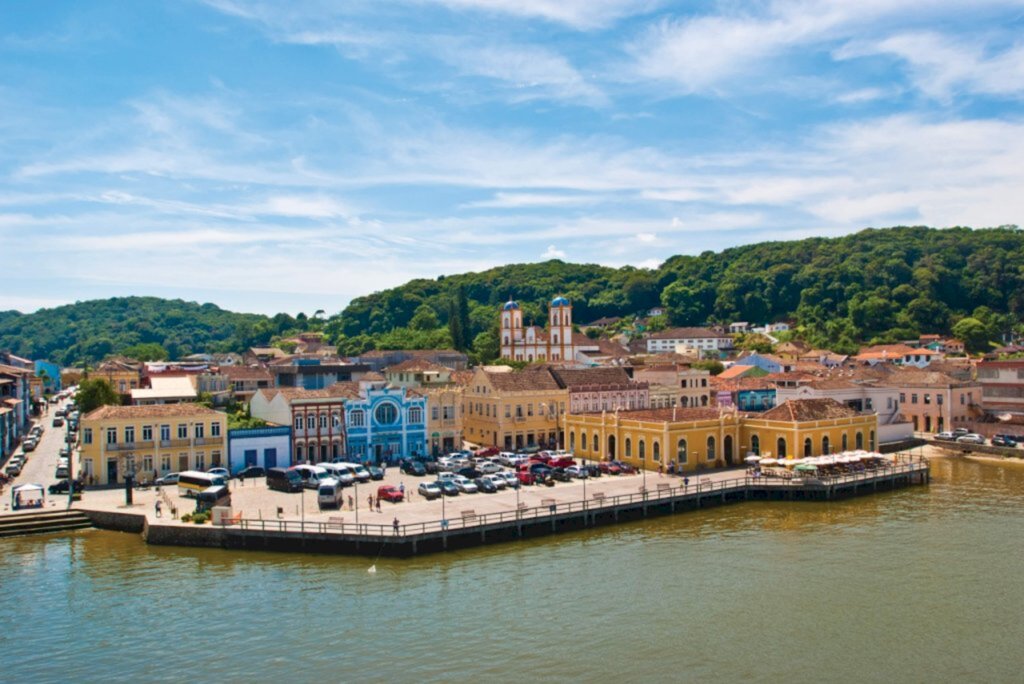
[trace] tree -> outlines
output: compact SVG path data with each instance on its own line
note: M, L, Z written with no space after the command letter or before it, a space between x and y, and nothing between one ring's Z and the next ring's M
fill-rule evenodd
M167 350L161 345L157 343L140 343L121 349L120 353L124 356L142 362L167 360L169 358Z
M691 368L710 371L711 375L717 375L724 371L724 366L720 361L714 360L700 360L702 361L697 361L691 364Z
M433 330L439 327L439 323L438 318L433 308L426 304L422 304L417 308L416 312L410 322L409 327L413 329L422 331Z
M955 337L963 341L968 352L978 352L983 351L987 348L989 339L989 331L986 325L981 321L973 317L967 317L962 319L953 326L952 332Z
M480 333L474 338L473 345L473 355L474 359L477 364L485 364L491 362L498 358L500 351L499 336L497 328L493 328Z
M120 405L120 398L108 381L102 378L88 378L81 381L78 386L75 402L83 416L104 405Z

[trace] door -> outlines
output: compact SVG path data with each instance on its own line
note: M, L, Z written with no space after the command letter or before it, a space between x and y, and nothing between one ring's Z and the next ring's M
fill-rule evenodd
M178 458L178 471L185 471L189 469L188 464L188 454L180 454Z
M250 450L244 450L244 463L245 467L257 465L257 450L254 449Z
M616 439L614 435L610 435L608 438L608 459L613 461L616 457Z
M268 469L272 468L277 466L277 459L276 448L268 448L264 450L264 467Z
M727 465L733 465L733 440L731 435L726 435L724 439L724 455L725 461Z
M107 464L107 483L117 483L118 479L117 459L108 459Z

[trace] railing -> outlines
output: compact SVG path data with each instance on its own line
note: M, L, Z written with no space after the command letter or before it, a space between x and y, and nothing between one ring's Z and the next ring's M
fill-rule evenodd
M194 446L219 445L224 444L224 439L221 437L207 437L203 438L194 438Z
M719 495L742 492L751 486L798 490L810 485L820 487L889 479L899 474L920 472L929 468L926 462L909 461L853 473L824 477L814 476L811 480L745 476L723 480L702 480L698 477L688 485L669 487L658 486L654 491L640 487L638 492L611 496L601 492L595 493L593 500L546 503L540 506L515 510L489 513L451 519L394 525L332 521L324 522L310 522L283 520L242 519L237 522L237 527L244 530L267 532L298 532L306 534L327 534L331 533L375 537L405 537L445 531L472 529L514 522L534 521L574 513L596 513L631 504L655 504L681 498L698 498L713 494Z
M132 451L138 449L138 443L134 442L109 443L108 441L105 445L105 451Z
M191 443L189 439L172 439L168 440L160 440L159 444L161 448L173 448L190 446Z

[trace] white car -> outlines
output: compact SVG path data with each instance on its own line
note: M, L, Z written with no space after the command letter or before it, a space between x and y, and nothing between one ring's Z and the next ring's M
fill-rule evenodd
M475 468L483 474L488 475L501 472L502 468L496 463L489 461L480 462L478 461Z
M439 485L434 482L421 482L418 487L418 493L423 497L429 500L439 498L443 495L442 491Z
M576 479L584 479L589 477L587 470L581 466L573 465L565 468L566 474L570 477Z
M179 472L172 472L156 479L155 482L156 485L173 485L178 483L179 477Z
M459 476L454 473L450 472L439 472L436 478L440 481L450 481L454 482Z
M452 480L461 493L478 493L478 486L471 480L465 477L459 476Z
M491 482L500 490L507 488L508 484L504 477L495 473L483 475L481 479L487 480Z
M980 445L984 445L986 441L985 437L979 434L973 433L969 433L959 437L955 440L959 443L964 443Z
M520 484L518 477L515 472L509 471L504 471L495 475L499 476L506 481L508 487L514 488L518 488Z
M496 458L497 462L503 465L508 466L513 466L514 464L515 454L511 452L500 452Z

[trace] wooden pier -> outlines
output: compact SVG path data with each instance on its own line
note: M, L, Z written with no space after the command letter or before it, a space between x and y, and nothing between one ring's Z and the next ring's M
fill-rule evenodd
M222 548L406 557L576 530L752 500L771 501L828 501L929 483L930 469L926 461L907 461L872 470L835 476L788 479L746 476L724 480L692 482L686 487L663 482L645 491L614 496L594 495L592 499L554 503L516 510L478 515L466 510L456 519L392 525L347 523L340 520L323 522L241 519L224 526L191 528L178 525L147 524L144 535L150 544L213 546Z

